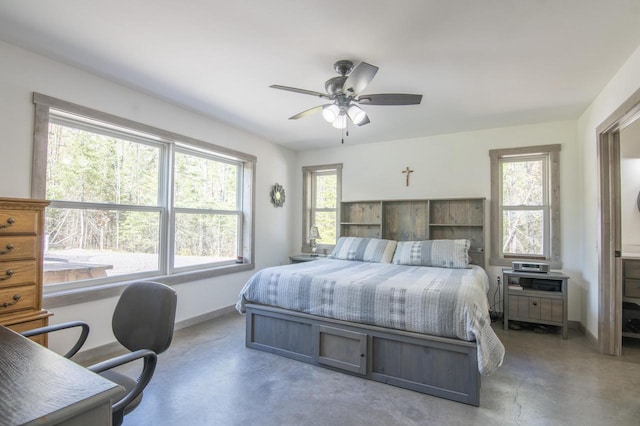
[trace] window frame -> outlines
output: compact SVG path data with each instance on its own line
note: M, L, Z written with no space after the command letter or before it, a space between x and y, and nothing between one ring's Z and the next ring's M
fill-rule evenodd
M561 253L560 204L560 158L561 144L556 144L491 150L489 150L491 170L491 200L490 204L491 230L491 250L489 264L495 266L511 266L513 261L540 261L549 262L551 267L558 269L562 267ZM506 206L502 206L502 172L504 163L515 161L530 161L542 159L544 167L543 186L543 204L539 206ZM522 256L515 254L503 254L503 231L502 214L504 210L523 211L543 211L544 228L543 245L543 255Z
M186 214L199 214L222 215L236 216L238 219L238 235L242 236L243 221L242 200L242 195L243 163L236 160L230 160L221 158L211 152L205 152L201 150L194 149L188 145L178 143L173 146L173 152L170 158L175 159L175 154L179 153L230 164L237 165L239 169L236 196L236 205L240 208L235 210L206 209L202 208L180 207L176 207L173 195L170 202L172 213L170 216L171 223L169 236L170 240L168 245L169 249L168 267L171 274L187 271L206 269L208 264L210 268L234 264L236 259L214 263L175 267L176 230L177 216L179 213ZM238 238L236 250L237 255L242 256L242 238ZM171 167L171 172L175 173L175 168ZM175 185L175 175L171 182Z
M255 269L255 245L254 238L255 216L255 175L257 159L255 156L198 140L41 94L33 93L35 108L34 137L31 196L42 200L46 195L46 176L49 122L51 118L50 109L86 118L88 122L95 121L105 124L104 128L117 133L119 127L132 133L139 132L150 137L166 147L166 155L161 154L159 159L162 163L160 168L159 197L165 197L166 202L160 203L156 207L119 205L115 208L132 208L136 210L160 210L160 242L163 246L159 255L160 271L138 275L117 276L107 280L88 280L44 286L44 294L48 307L64 306L70 302L89 301L118 294L122 287L141 277L148 278L171 285L232 273ZM179 210L173 207L173 169L172 158L176 149L204 153L209 156L241 164L238 188L242 190L238 194L242 218L240 219L241 235L238 242L239 250L244 259L244 263L228 262L217 264L204 264L195 268L174 268L173 259L166 258L173 251L169 245L174 244L175 213ZM63 201L55 201L52 206L64 207L70 204ZM104 209L105 204L95 203L100 209Z
M335 210L336 216L336 238L339 238L341 191L342 181L342 163L334 164L302 167L303 181L302 244L301 251L304 253L311 253L311 246L307 237L314 213L318 211L330 211L335 209L322 208L320 209L315 208L316 181L315 177L321 175L332 174L336 174L336 206ZM317 249L319 253L325 252L330 253L336 244L317 244Z

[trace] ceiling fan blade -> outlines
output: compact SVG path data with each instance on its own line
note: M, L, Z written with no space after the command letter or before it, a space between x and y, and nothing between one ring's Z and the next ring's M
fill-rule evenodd
M400 94L389 93L385 94L366 94L358 96L357 102L366 105L415 105L421 103L422 95L414 94Z
M325 105L320 105L307 110L301 112L293 116L289 117L290 120L294 120L302 118L317 112L321 111L324 106Z
M375 76L379 68L365 62L361 62L349 75L343 86L343 93L350 96L356 95L366 88L366 87Z
M310 95L322 98L331 99L332 99L332 97L326 94L319 92L303 89L296 88L287 86L277 85L271 85L270 88L278 89L292 92Z

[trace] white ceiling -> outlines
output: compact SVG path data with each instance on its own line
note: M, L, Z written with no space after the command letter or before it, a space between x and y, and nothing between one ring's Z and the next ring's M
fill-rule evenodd
M337 75L332 68L336 60L366 61L381 68L365 93L420 93L424 95L420 106L367 106L371 124L351 129L347 145L559 120L576 119L640 44L640 0L253 0L152 0L120 0L98 1L76 0L0 0L0 39L195 110L295 150L334 146L340 142L341 134L317 114L294 121L287 117L325 102L315 97L271 89L268 85L279 84L323 92L326 79Z

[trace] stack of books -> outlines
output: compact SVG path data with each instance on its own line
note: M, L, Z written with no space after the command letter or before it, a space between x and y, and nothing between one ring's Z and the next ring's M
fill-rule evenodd
M511 290L523 290L523 287L521 285L513 283L509 283L511 284L508 284L508 289Z

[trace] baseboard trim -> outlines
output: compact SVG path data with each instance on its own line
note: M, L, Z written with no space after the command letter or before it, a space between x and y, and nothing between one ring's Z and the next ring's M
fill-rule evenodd
M570 329L576 329L587 338L587 344L595 350L598 351L600 350L598 340L581 322L577 321L568 321Z
M587 329L583 327L582 328L582 324L581 324L581 328L585 335L587 339L589 345L595 350L599 352L601 352L600 346L598 340L598 338L594 335Z
M107 359L124 354L128 352L119 342L115 341L110 343L86 350L80 352L73 357L73 360L80 365L87 366L101 361ZM177 322L174 327L174 330L179 330L235 312L235 306L232 305L210 312Z
M229 314L236 311L235 306L231 305L226 307L200 315L175 323L175 330L179 330L185 328L213 319Z
M582 325L579 321L574 321L570 320L569 319L568 324L569 329L576 329L583 333L585 331L583 326Z

